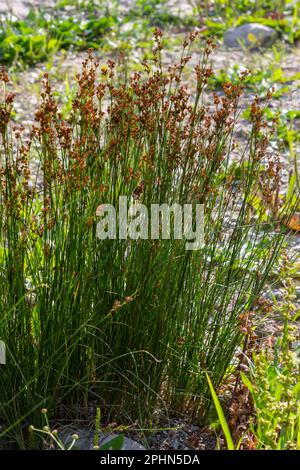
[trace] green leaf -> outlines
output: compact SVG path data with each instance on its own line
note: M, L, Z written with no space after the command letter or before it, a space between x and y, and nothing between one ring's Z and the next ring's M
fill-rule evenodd
M213 400L218 416L222 429L224 433L227 445L228 450L235 450L234 443L233 443L229 428L224 414L219 400L209 376L207 372L206 371L206 376L209 386Z
M124 440L124 436L125 435L121 434L119 435L100 446L100 450L121 450L123 446Z
M247 198L247 202L254 208L258 215L261 221L264 222L268 221L268 216L264 207L262 199L257 196L250 194Z
M298 405L298 424L297 439L297 448L299 448L300 450L300 405Z
M242 372L240 372L240 375L242 380L244 384L249 390L253 397L254 393L254 389L252 384L248 377Z

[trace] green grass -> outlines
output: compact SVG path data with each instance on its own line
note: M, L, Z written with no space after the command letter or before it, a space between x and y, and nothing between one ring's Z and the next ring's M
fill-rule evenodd
M259 102L254 101L250 115L252 129L249 140L237 161L232 158L232 137L237 119L243 83L224 85L224 97L211 96L212 107L202 107L202 96L212 72L207 64L211 47L208 43L194 74L195 89L187 90L182 75L194 34L184 44L181 60L166 70L162 65L162 45L160 32L156 31L153 61L141 65L141 71L129 77L109 62L107 67L99 67L90 54L79 75L70 113L63 117L60 113L46 74L35 126L25 131L12 128L10 118L13 108L13 96L7 90L7 75L2 71L2 100L0 111L1 157L0 220L0 337L7 345L7 364L0 369L0 440L12 437L21 449L28 445L27 425L33 423L39 429L40 409L45 406L55 418L62 406L68 407L68 416L77 416L79 406L87 409L89 402L96 402L101 407L104 419L152 424L154 411L162 413L182 413L202 423L208 418L211 399L205 373L209 373L213 386L218 387L241 341L240 316L260 294L279 253L286 229L280 229L280 220L290 216L288 205L282 213L276 196L280 191L280 169L274 156L268 151L268 133ZM149 206L153 203L203 203L205 207L205 245L198 251L186 251L184 240L99 240L96 235L96 208L102 203L113 203L117 208L120 194ZM266 217L252 208L255 197L268 208ZM248 166L237 175L236 167L246 161Z
M253 92L262 98L266 95L269 90L273 89L272 94L273 98L279 98L283 95L291 92L291 88L292 84L300 79L300 74L298 73L288 77L284 76L282 69L280 65L277 66L272 63L266 70L262 66L253 70L248 70L249 74L245 78L244 83L247 89ZM210 86L214 89L222 89L222 85L226 82L238 83L240 75L246 71L246 68L237 64L227 70L221 69L210 81ZM292 117L292 112L289 113Z
M251 429L256 440L256 449L279 450L300 450L300 410L299 406L300 388L299 347L299 335L296 323L300 313L295 304L295 284L289 277L288 271L293 267L288 258L284 260L284 265L280 272L280 278L284 288L283 301L275 306L275 311L280 315L282 323L282 331L279 337L271 344L254 353L250 365L250 373L249 377L242 373L243 381L250 391L254 405L255 415L251 423Z
M226 440L227 448L229 450L235 450L235 448L230 432L224 413L221 404L214 388L208 374L206 374L207 379L212 397L213 401L220 423L223 432Z
M31 65L39 61L46 60L59 50L71 48L75 50L82 50L91 47L98 47L102 40L103 35L108 32L111 28L117 24L117 18L106 9L104 2L98 2L93 9L93 1L79 3L79 10L75 9L69 14L63 10L54 9L50 12L42 8L38 10L32 10L24 20L11 19L8 17L1 22L0 35L0 54L1 62L5 64L13 64L18 66Z
M280 268L277 273L277 281L284 291L283 298L279 303L274 296L271 310L267 309L265 315L277 318L278 335L267 336L267 341L261 338L257 341L255 334L255 327L248 331L242 358L243 366L235 370L237 374L234 390L231 394L231 406L229 406L228 388L222 391L223 399L226 404L226 415L223 411L221 403L208 375L207 377L218 421L210 426L217 432L217 437L221 434L224 441L218 440L218 446L230 450L248 449L255 450L300 450L300 409L299 405L300 383L299 354L299 330L297 326L300 311L295 302L296 296L296 284L293 278L300 267L288 257L288 252L285 252L278 262ZM261 313L254 321L259 325L267 319L262 316L263 309ZM243 416L242 423L239 427L236 420L239 415ZM235 399L236 406L232 406ZM235 441L231 434L235 435Z
M238 26L245 23L259 23L272 27L277 30L281 37L288 42L292 44L299 38L299 4L291 0L265 1L233 0L235 1L225 0L208 0L204 2L196 0L190 0L196 14L198 14L199 21L206 26L208 35L214 34L220 37L229 27Z

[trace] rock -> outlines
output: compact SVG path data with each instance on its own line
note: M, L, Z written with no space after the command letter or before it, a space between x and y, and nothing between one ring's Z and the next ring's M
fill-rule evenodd
M139 443L138 442L126 437L125 437L123 446L123 450L145 450L145 447L143 446Z
M87 429L67 429L59 432L59 437L62 441L65 447L68 448L72 441L72 435L76 434L80 437L75 443L72 449L77 450L91 450L93 447L93 442L94 432ZM125 436L123 445L122 450L143 450L146 448L139 443ZM117 436L117 434L112 434L100 433L100 437L99 444L100 446L113 438Z
M235 28L228 29L224 35L224 42L225 46L230 47L241 47L242 43L246 47L250 48L265 47L271 46L274 43L278 36L276 31L272 28L258 23L248 23Z
M68 449L73 440L72 438L73 434L78 434L79 438L75 443L72 449L77 450L89 450L91 442L90 441L90 436L91 432L87 429L81 429L69 428L69 427L59 431L58 436L59 438L62 442L65 448Z

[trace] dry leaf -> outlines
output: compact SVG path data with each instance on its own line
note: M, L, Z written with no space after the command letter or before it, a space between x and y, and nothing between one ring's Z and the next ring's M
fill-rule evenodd
M296 213L290 218L285 221L285 225L289 228L294 231L300 232L300 214L298 213Z

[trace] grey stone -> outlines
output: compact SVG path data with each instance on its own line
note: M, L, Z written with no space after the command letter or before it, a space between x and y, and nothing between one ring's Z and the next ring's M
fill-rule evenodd
M94 432L87 429L67 429L60 432L59 436L63 443L66 448L68 448L72 441L72 435L76 434L80 437L75 443L72 449L77 450L91 450L93 447L93 442ZM146 448L139 443L125 436L123 445L122 450L143 450ZM99 444L100 446L117 436L117 434L100 433L100 437Z
M123 446L123 450L145 450L145 447L136 441L133 440L129 438L125 437Z
M241 47L241 44L248 48L266 47L270 46L274 43L278 36L277 32L273 28L257 23L248 23L237 27L229 29L225 32L224 37L224 42L225 46L230 47ZM255 37L255 41L253 41L252 36Z

